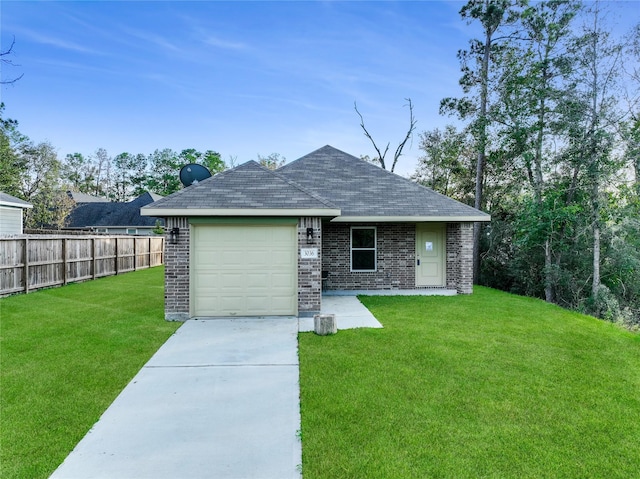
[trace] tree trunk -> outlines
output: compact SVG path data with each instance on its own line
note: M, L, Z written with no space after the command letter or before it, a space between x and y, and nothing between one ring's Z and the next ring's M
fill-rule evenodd
M597 294L600 287L601 282L600 273L600 227L597 220L596 222L595 220L593 230L593 272L592 291L592 295L595 297Z
M474 208L481 210L483 205L483 188L484 172L486 159L487 125L488 89L488 75L492 37L492 33L488 31L485 38L484 51L481 75L480 110L480 130L478 134L478 149L476 169L475 190L475 195ZM480 247L481 231L482 225L477 222L474 223L473 240L473 283L478 285L480 277Z
M554 303L556 295L555 294L555 276L553 263L552 258L550 239L545 239L545 268L544 272L545 276L544 280L545 288L545 300L550 303Z

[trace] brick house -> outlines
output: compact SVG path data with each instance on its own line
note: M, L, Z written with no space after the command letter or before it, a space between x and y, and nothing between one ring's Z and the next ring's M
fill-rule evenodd
M474 221L490 221L489 215L329 146L325 146L272 172L252 161L218 174L142 208L142 215L165 218L167 234L165 257L165 317L169 320L184 320L192 317L289 315L308 316L320 311L323 290L412 290L422 288L442 288L465 294L472 293L472 233Z

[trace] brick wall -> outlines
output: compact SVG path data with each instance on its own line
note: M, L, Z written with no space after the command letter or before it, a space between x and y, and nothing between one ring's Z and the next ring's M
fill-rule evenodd
M459 279L459 263L458 259L459 255L460 233L460 223L448 223L446 227L446 286L450 289L457 289L457 283Z
M350 272L350 224L321 223L320 218L299 218L298 229L298 310L300 316L310 316L320 311L322 282L322 270L329 273L325 286L329 290L378 289L411 289L415 287L415 224L358 224L358 226L377 226L377 272ZM165 245L165 319L182 321L189 318L189 254L190 232L187 218L166 218L167 235ZM448 223L446 230L446 286L462 294L472 294L473 223ZM305 247L318 248L318 259L301 259L300 249ZM179 243L174 245L169 242L168 233L174 226L180 228ZM314 244L307 244L306 231L308 227L314 228Z
M189 319L189 266L190 230L187 218L173 217L165 219L166 228L165 247L165 319L171 321L183 321ZM171 244L169 238L169 231L176 226L180 229L178 244Z
M325 284L327 290L388 289L411 289L415 287L415 224L390 224L386 223L372 224L360 224L356 226L376 226L377 232L377 272L350 272L350 224L330 223L325 223L322 238L322 247L323 253L322 270L328 272L328 277Z
M446 267L447 287L455 290L460 294L471 294L473 286L473 223L451 223L447 224L446 242L447 256Z
M298 312L299 316L310 316L320 312L321 300L321 291L322 237L322 226L319 218L303 217L299 219L298 228ZM318 259L302 259L300 253L301 248L318 248ZM313 228L314 231L312 244L307 243L307 228Z
M166 222L167 228L167 236L165 244L165 319L175 321L183 321L189 319L189 262L190 232L187 218L168 218ZM321 261L322 255L321 247L322 236L320 218L300 218L298 226L298 305L299 315L308 316L319 312L321 301ZM301 259L299 251L301 247L318 248L318 259ZM180 227L179 244L169 244L168 233L172 227ZM312 227L314 231L314 244L307 244L306 232L308 227Z
M460 223L460 256L459 260L460 264L460 270L457 291L460 294L471 294L473 291L473 223Z

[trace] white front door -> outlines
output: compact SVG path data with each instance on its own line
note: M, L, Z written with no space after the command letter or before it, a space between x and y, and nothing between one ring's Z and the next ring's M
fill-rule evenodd
M439 223L421 223L416 225L416 287L433 286L445 286L446 272L445 273L446 243L446 235L445 231L446 225Z

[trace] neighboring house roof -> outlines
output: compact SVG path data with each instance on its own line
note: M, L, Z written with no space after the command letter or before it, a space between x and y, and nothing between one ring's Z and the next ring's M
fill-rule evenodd
M5 206L21 208L25 209L34 207L33 205L23 200L3 192L0 192L0 206Z
M153 227L159 218L140 215L140 208L153 202L159 196L148 192L127 203L109 202L96 202L80 203L74 208L69 217L68 228L106 227Z
M254 161L250 161L235 168L221 172L196 184L183 189L142 209L142 213L157 216L288 216L294 214L308 216L336 216L340 214L339 209L329 201L304 189L290 180L260 165Z
M73 200L77 203L86 203L99 202L101 203L109 201L106 198L93 196L85 193L71 191L67 191L67 195Z
M142 215L167 216L276 216L291 215L302 209L308 209L304 216L332 216L334 222L361 221L490 221L489 215L360 159L327 145L275 171L269 170L252 161L218 174L199 183L179 191L142 209Z

